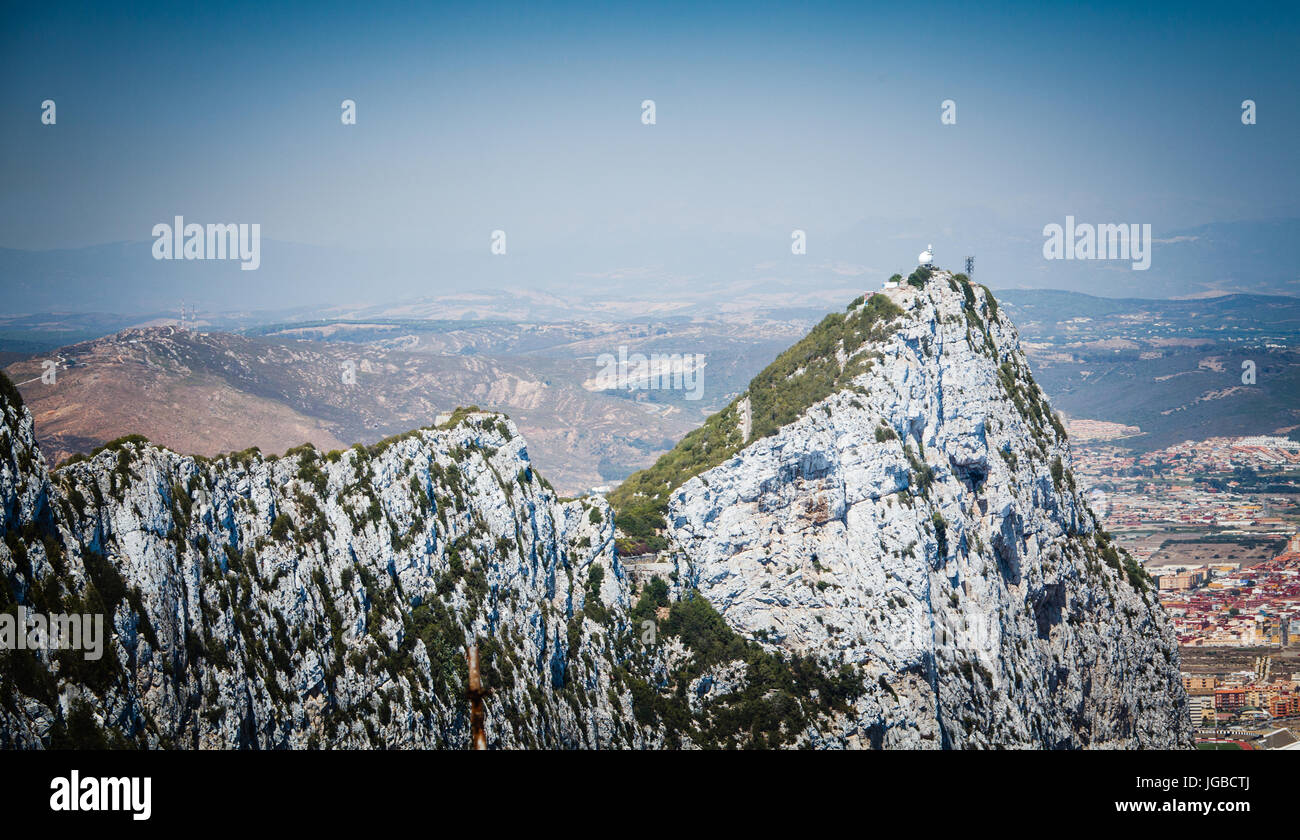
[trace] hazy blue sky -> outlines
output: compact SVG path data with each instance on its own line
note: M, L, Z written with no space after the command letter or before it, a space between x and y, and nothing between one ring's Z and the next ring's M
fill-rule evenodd
M868 259L844 243L861 238L898 245L875 259L889 266L948 233L962 250L999 235L1038 252L1043 224L1064 218L1151 223L1159 234L1204 223L1300 216L1297 4L1092 4L1085 10L1025 3L982 9L975 4L647 4L616 10L592 4L454 5L223 2L202 13L176 3L10 4L0 14L0 247L43 250L149 238L152 226L179 213L196 222L259 221L266 239L345 248L418 250L434 264L442 254L487 254L490 230L507 230L511 254L547 261L550 281L626 268L707 265L722 251L752 265L787 256L791 229L808 230L810 255L830 263ZM340 125L340 100L357 101L358 125ZM1258 102L1258 125L1242 126L1240 102ZM57 126L40 124L40 103L57 101ZM640 102L656 100L657 125L641 125ZM940 102L957 103L957 125L940 125Z

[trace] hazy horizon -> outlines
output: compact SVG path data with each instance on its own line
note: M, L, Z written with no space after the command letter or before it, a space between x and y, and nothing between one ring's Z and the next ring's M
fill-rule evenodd
M946 3L913 10L843 4L691 7L691 12L602 9L592 4L464 10L394 3L359 10L303 4L227 4L219 14L137 2L109 10L71 5L13 9L0 36L0 147L7 190L0 197L1 243L8 312L79 306L107 285L125 309L172 308L180 298L217 309L380 303L471 288L626 293L666 300L745 289L796 294L835 282L875 285L933 243L940 264L957 269L974 253L979 279L993 287L1065 288L1112 296L1174 297L1236 287L1291 294L1297 274L1271 256L1300 230L1300 175L1293 147L1300 121L1294 84L1295 6L1227 10L1213 5L1047 9L1030 4L977 11ZM125 257L82 266L58 252L149 240L154 226L179 215L192 223L258 223L269 248L259 269ZM1043 227L1071 217L1088 223L1150 224L1156 246L1150 272L1111 262L1048 262L1042 256ZM507 234L507 254L489 252L494 230ZM341 124L342 100L355 102L356 125ZM1256 124L1243 125L1241 102L1256 102ZM806 232L807 253L790 253L795 230ZM56 102L56 124L41 123L46 100ZM644 125L642 102L655 101L655 124ZM954 125L941 122L945 100L953 102Z

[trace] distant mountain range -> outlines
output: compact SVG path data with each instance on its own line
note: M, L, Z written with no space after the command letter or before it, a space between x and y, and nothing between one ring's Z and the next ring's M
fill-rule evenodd
M431 422L438 414L470 403L509 413L529 435L535 459L561 492L571 494L618 480L649 462L721 405L805 326L774 321L757 327L747 322L575 322L560 324L374 319L366 321L317 321L261 326L244 335L164 325L134 328L30 355L17 353L7 366L33 411L44 452L55 462L124 434L137 433L182 452L209 455L257 446L270 455L309 441L326 450L369 442ZM596 358L623 348L632 353L707 354L696 400L682 390L606 389L589 382L601 370ZM73 319L63 326L79 330L110 325L111 318ZM21 326L42 335L38 327L62 324L54 316L31 319ZM46 361L58 364L54 385L40 381ZM350 364L354 382L343 382Z
M1300 298L1240 294L1192 300L1107 299L1063 291L1007 289L998 296L1017 322L1037 379L1052 398L1054 407L1072 416L1138 426L1142 433L1116 443L1142 451L1209 437L1270 433L1287 434L1300 424Z
M373 311L377 301L404 300L406 309L453 295L465 296L463 311L480 317L504 296L514 301L513 318L553 318L612 309L633 317L650 302L657 311L715 312L758 307L819 305L825 311L849 293L875 287L898 266L910 263L921 248L934 243L938 264L959 271L967 254L976 255L976 278L997 278L993 288L1054 288L1117 297L1171 298L1233 292L1296 295L1300 290L1295 264L1284 257L1300 238L1300 219L1219 223L1172 231L1155 230L1150 270L1134 272L1127 262L1044 260L1041 229L1023 230L957 216L949 220L872 220L833 233L810 232L807 255L791 256L789 231L740 235L715 242L681 233L680 241L544 243L497 258L483 250L445 253L324 247L263 239L260 269L242 272L237 261L161 261L151 258L152 241L119 242L72 249L37 251L0 248L0 272L6 293L0 299L0 315L39 312L115 312L134 316L177 309L182 301L205 312L289 311L301 317ZM472 305L473 296L486 294L479 308Z
M1293 337L1300 334L1300 297L1247 294L1229 294L1189 299L1111 298L1054 289L1004 289L998 293L999 300L1016 314L1022 335L1038 338L1058 335L1074 337L1103 338L1136 323L1147 322L1156 331L1221 337L1226 333L1242 338Z
M35 417L44 450L53 463L125 434L138 433L181 452L208 456L255 446L272 455L309 441L324 450L345 448L430 423L460 405L480 404L508 411L529 433L534 455L563 493L573 494L608 479L598 469L604 464L618 464L625 473L645 464L699 421L675 407L644 404L577 385L593 368L562 360L535 359L526 365L514 360L474 355L443 355L337 342L267 341L223 333L200 333L168 327L133 329L59 350L55 384L42 383L42 359L33 359L9 365L8 373L20 386Z
M529 312L562 313L565 299L543 293L525 297L469 291L438 298L347 310L308 320L306 310L203 316L197 328L177 331L166 313L145 314L146 328L121 331L133 318L97 313L0 317L0 361L20 383L33 409L42 446L55 461L128 432L139 432L181 451L207 454L257 445L270 454L309 440L326 449L375 439L422 423L459 404L474 404L510 413L531 438L535 458L563 493L618 481L649 463L712 411L724 407L772 359L825 312L812 306L776 306L710 318L672 308L644 311L634 322L613 300L600 320L528 321ZM1036 379L1068 416L1139 426L1141 433L1118 443L1141 450L1218 435L1290 433L1300 422L1300 298L1242 294L1184 300L1114 299L1058 290L1003 290L997 297L1017 323ZM673 391L597 391L582 386L598 373L597 358L624 345L630 352L699 353L706 355L704 400L692 402ZM57 388L40 384L41 361L60 358ZM350 359L359 365L358 387L341 388L339 366ZM1255 363L1256 382L1244 384L1242 362ZM588 300L581 311L599 317L599 306Z

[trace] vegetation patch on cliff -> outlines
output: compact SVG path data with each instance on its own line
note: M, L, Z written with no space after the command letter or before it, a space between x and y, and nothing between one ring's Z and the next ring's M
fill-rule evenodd
M868 369L874 360L864 345L880 342L892 334L902 310L883 294L875 294L865 301L855 300L846 312L829 314L807 335L751 380L748 391L687 436L651 467L632 475L609 495L620 531L625 535L619 550L632 553L663 548L664 515L670 494L688 480L724 462L754 440L771 435L802 416L809 407L846 387L851 380ZM743 438L741 426L741 404L748 398L752 430L749 442Z
M771 748L795 744L799 736L835 714L850 714L852 704L864 691L864 677L850 665L831 666L810 657L774 652L737 634L704 597L693 591L673 605L661 629L665 635L679 639L690 655L654 685L649 676L634 676L627 664L616 672L618 681L631 692L633 716L640 726L664 726L668 746L679 746L686 737L696 745L712 749ZM662 583L648 587L633 615L648 614L654 607L667 605L667 590ZM743 676L731 685L714 684L717 671L738 665ZM692 692L699 700L691 703Z

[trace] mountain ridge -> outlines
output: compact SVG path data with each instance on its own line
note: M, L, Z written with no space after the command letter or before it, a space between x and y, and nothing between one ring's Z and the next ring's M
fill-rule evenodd
M1014 330L987 291L938 271L882 299L860 299L809 343L755 378L787 402L750 395L750 438L666 493L668 577L635 588L615 548L615 517L603 501L561 501L532 470L522 438L508 418L459 410L443 425L328 454L306 446L272 459L250 450L212 460L178 455L129 437L47 475L26 408L12 385L4 390L0 487L5 541L0 551L7 611L23 603L47 610L101 603L113 628L112 660L97 669L64 654L4 656L0 735L7 746L58 746L72 741L157 747L465 746L463 645L480 643L489 685L490 744L500 747L812 746L817 747L1188 746L1190 739L1173 637L1143 578L1107 540L1073 487L1064 435L1019 355ZM988 637L970 635L972 618L987 622Z
M883 746L1186 746L1191 740L1172 629L1141 566L1111 541L1075 486L1065 429L1034 381L1014 328L988 291L946 271L918 272L910 283L884 293L905 317L866 347L822 346L823 362L851 373L848 382L772 434L757 436L736 452L723 449L704 470L663 475L675 463L672 452L630 488L651 488L654 495L610 497L618 515L620 504L667 514L658 536L675 558L682 588L700 592L738 632L802 654L830 658L877 675L880 690L858 700L858 719L877 721L849 735ZM799 369L782 378L780 365L754 379L758 383L801 375L817 363L801 356Z

